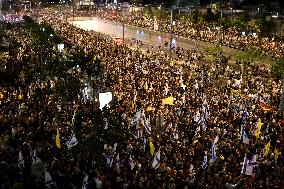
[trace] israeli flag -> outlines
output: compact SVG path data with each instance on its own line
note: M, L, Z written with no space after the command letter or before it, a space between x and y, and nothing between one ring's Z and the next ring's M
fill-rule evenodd
M88 187L88 175L86 174L83 181L82 189L87 189Z
M22 153L23 152L19 151L18 165L18 167L24 167L24 160L22 154Z
M112 155L108 155L107 158L107 163L108 167L112 167L113 160L113 156Z
M154 159L152 165L153 168L156 169L160 166L160 150L155 154Z
M41 161L37 155L36 150L34 150L33 153L32 160L32 164L35 164L41 162Z
M241 173L247 175L254 176L255 172L254 169L257 165L257 157L255 154L252 160L249 160L246 155L245 155L244 159Z
M45 171L45 184L47 188L50 188L55 184L52 179L49 172L47 171Z
M75 133L72 132L72 135L70 139L67 143L67 145L68 149L69 149L78 144L78 142L75 136Z
M150 134L151 134L151 127L149 123L149 119L148 119L144 117L144 127L147 133Z
M211 148L210 152L211 150L210 163L212 163L217 159L216 152L216 148L215 143L212 143Z
M132 155L130 155L129 162L131 169L132 171L135 165L135 163L132 157Z
M217 137L215 138L213 143L212 143L210 151L211 151L210 159L210 163L212 163L217 159L216 152L216 144L217 144L219 140L219 136L215 136Z
M199 111L200 110L198 110L195 115L194 120L196 123L200 123L199 122L201 119L201 115Z
M198 90L199 88L198 82L195 78L194 82L194 86L195 90Z
M249 144L249 138L247 136L245 131L241 125L241 135L240 139L242 143Z
M205 153L201 167L202 167L202 169L208 168L207 167L207 151L203 152Z
M202 105L205 120L208 120L210 116L211 113L210 112L209 107L207 103L205 103L204 105L203 103L203 107Z

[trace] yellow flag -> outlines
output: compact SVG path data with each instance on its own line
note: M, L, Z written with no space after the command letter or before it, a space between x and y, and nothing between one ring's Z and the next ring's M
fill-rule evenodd
M267 156L270 150L270 140L265 146L265 150L264 154Z
M57 127L56 141L56 146L59 148L61 148L60 137L59 130Z
M135 109L135 104L133 100L131 103L132 109Z
M152 111L153 109L151 105L149 105L146 109L146 111Z
M171 61L170 64L170 66L174 66L174 61Z
M279 153L278 149L276 148L275 147L274 153L275 161L277 161Z
M261 120L259 117L257 125L257 129L255 133L256 138L258 139L260 134L262 123L261 124Z
M171 97L167 97L169 98L162 99L162 102L163 104L174 105L174 102L175 98Z
M151 140L150 140L149 144L150 148L150 154L153 156L155 149L155 148Z
M146 87L144 87L147 92L148 90L148 82L146 80L145 86Z

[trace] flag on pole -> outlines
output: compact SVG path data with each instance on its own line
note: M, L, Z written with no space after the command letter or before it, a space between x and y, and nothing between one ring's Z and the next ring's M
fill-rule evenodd
M56 140L56 144L57 148L61 148L60 137L59 129L57 128Z
M265 146L265 153L264 151L265 156L267 156L270 150L270 140Z
M67 143L68 150L69 149L73 147L73 146L77 145L78 142L75 136L75 133L72 132L72 135L70 139Z
M33 153L32 160L32 164L35 164L40 162L40 160L38 156L37 155L36 150L34 150Z
M113 160L113 156L112 155L108 155L107 158L107 163L108 167L112 167Z
M82 188L83 189L87 189L88 187L88 175L86 174L83 181Z
M249 144L249 138L247 136L245 131L241 125L241 135L240 139L242 143Z
M204 169L207 168L207 150L206 152L205 150L204 155L203 161L201 166L203 170Z
M145 87L144 87L147 92L148 90L148 82L146 80L145 85Z
M254 155L252 160L249 160L246 155L245 155L244 159L241 173L247 175L254 176L254 169L257 165L257 157L258 156Z
M211 148L210 152L211 150L210 163L212 163L217 159L216 152L216 148L215 143L212 143Z
M135 165L135 163L132 157L132 156L131 154L129 158L129 162L131 169L132 171Z
M19 151L18 165L18 167L24 167L24 160L22 154L22 153L23 152Z
M151 140L150 140L149 144L150 148L150 154L153 156L155 148Z
M275 147L274 154L275 161L277 161L279 155L279 151L278 148Z
M261 120L259 117L257 124L257 130L255 131L255 135L258 140L260 134L262 123L261 124Z
M162 103L166 105L166 104L169 105L174 105L174 100L176 99L172 97L168 97L164 99L162 99Z
M51 188L54 184L53 180L52 179L49 172L45 170L45 184L47 188Z
M149 123L149 118L148 120L145 116L143 119L144 119L144 127L147 133L150 134L151 134L151 127Z
M211 151L210 159L209 163L213 163L216 159L217 158L216 153L216 144L217 144L219 140L219 136L216 136L211 146L210 153Z
M160 149L155 155L152 165L153 168L156 169L160 166Z

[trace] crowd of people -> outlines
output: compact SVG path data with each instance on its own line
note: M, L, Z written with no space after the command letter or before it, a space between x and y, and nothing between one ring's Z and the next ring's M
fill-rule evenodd
M0 145L0 180L1 188L115 188L119 189L142 188L176 189L195 188L284 188L283 127L282 115L278 111L281 93L281 82L266 66L260 67L238 62L232 66L225 61L218 63L203 62L204 53L179 48L175 48L173 59L169 63L169 55L162 51L142 50L127 44L119 45L99 34L78 28L60 19L56 13L41 10L34 14L34 18L44 22L53 28L58 36L71 46L61 52L49 45L45 45L39 50L34 48L30 31L25 28L25 24L12 26L8 36L11 42L8 54L5 61L5 75L1 78L0 97L0 126L1 132ZM55 97L57 85L63 76L56 76L52 78L44 78L38 73L46 63L39 64L37 57L45 55L44 61L54 60L54 68L58 60L79 49L84 49L84 60L91 64L94 59L100 59L102 76L91 80L93 88L100 92L113 92L113 98L108 107L97 111L96 98L85 100L82 92L78 93L78 98L64 103ZM95 142L103 144L91 150L87 149L71 153L73 148L85 143L90 138L92 130L96 130L95 137L100 139ZM71 68L70 73L80 80L80 89L84 88L84 72L79 68ZM102 126L98 131L91 126ZM51 40L45 40L49 44Z
M205 23L201 24L202 23L197 24L190 20L186 19L182 19L182 17L173 21L173 25L172 30L173 34L177 36L205 41L210 43L223 45L232 48L244 50L253 49L257 49L267 56L278 59L283 57L284 50L283 41L283 37L277 34L273 34L269 37L260 36L256 31L253 36L253 32L246 31L243 35L243 31L239 31L237 27L231 28L223 29L218 25L209 25ZM158 18L144 14L140 11L134 11L124 15L122 11L113 10L109 9L98 9L100 10L84 11L75 11L75 13L69 12L63 14L69 14L70 18L73 14L76 16L88 16L92 17L95 16L103 19L110 20L117 22L124 22L131 26L135 26L157 31L165 33L170 33L170 20L169 16L164 18Z

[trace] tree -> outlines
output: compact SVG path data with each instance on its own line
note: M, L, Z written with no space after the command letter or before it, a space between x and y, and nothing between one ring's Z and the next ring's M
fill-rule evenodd
M215 20L215 16L212 11L212 9L208 8L206 14L204 16L204 20L209 24L210 24Z
M283 115L284 105L284 59L282 59L278 61L272 66L272 70L276 76L280 79L281 79L281 85L282 91L280 100L279 109L280 114Z
M257 27L258 32L260 32L260 34L263 34L261 35L266 34L271 32L275 29L275 25L274 23L270 21L266 21L266 20L265 16L262 17L257 19L255 23L256 27Z

